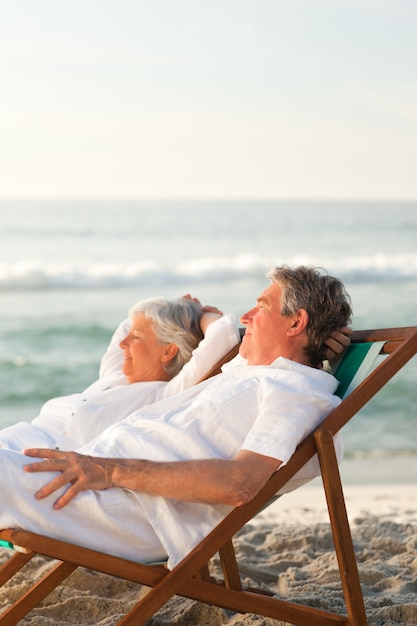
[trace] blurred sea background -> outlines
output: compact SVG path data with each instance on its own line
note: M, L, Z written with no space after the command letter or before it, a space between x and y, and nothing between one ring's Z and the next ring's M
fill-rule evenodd
M385 202L185 201L71 200L59 201L1 200L0 242L0 426L34 418L46 399L82 390L97 378L99 362L113 331L135 301L154 295L177 297L188 292L207 303L238 316L252 306L258 294L268 285L264 274L272 263L319 265L342 279L351 295L354 313L353 328L367 328L415 325L417 321L417 203ZM345 460L341 467L349 482L414 482L417 470L417 359L413 359L345 429Z

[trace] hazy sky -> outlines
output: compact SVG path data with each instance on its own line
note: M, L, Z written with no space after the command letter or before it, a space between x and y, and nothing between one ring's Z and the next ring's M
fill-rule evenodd
M0 197L88 197L372 199L417 199L417 4L416 0L0 0Z

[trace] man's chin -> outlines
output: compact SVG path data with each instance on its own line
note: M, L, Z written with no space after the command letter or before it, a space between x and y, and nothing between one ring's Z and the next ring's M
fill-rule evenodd
M239 349L239 353L243 358L247 358L248 351L248 347L247 345L249 341L249 335L244 335L242 338L242 340Z

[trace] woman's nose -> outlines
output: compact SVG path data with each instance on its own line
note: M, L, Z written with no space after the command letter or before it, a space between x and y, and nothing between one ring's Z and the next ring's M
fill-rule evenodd
M124 349L128 347L129 343L129 336L128 334L125 338L120 341L119 345L121 349Z

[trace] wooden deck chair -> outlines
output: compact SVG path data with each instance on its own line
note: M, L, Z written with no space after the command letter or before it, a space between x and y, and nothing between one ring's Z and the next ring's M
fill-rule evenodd
M417 327L356 331L352 338L352 345L383 342L380 352L386 357L352 391L348 391L354 377L343 375L343 369L351 371L344 359L339 366L339 374L346 389L341 391L344 400L298 448L288 463L277 471L250 502L232 510L224 520L171 571L161 564L142 564L111 556L19 529L0 531L0 538L18 551L0 568L0 584L4 584L37 553L59 560L44 577L0 615L0 623L4 626L15 624L76 569L81 566L116 576L148 586L150 590L119 622L119 626L144 624L174 595L179 595L241 613L251 613L267 616L301 626L366 626L367 622L358 572L332 437L417 353ZM269 503L274 496L316 452L318 454L347 613L341 615L267 595L264 590L242 588L232 540L237 531ZM208 562L218 551L224 575L224 580L215 579L209 573Z

